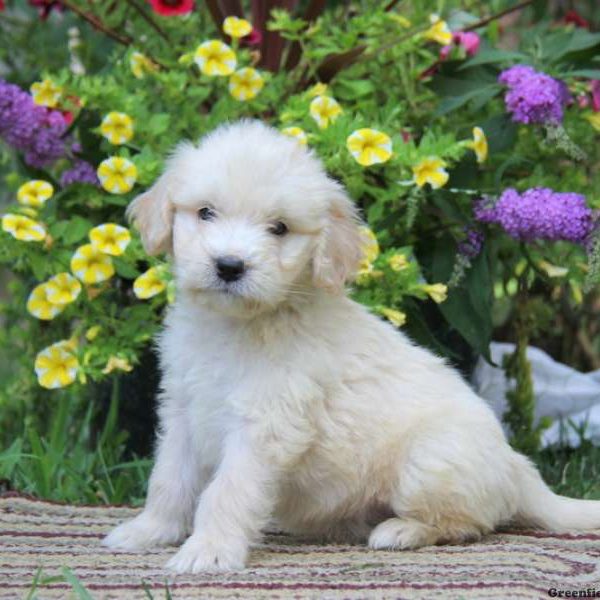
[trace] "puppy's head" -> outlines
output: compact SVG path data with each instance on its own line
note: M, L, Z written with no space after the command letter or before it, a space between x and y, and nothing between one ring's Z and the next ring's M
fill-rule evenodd
M222 126L204 138L197 147L187 142L179 145L167 163L165 172L150 190L135 199L129 208L129 214L137 223L146 250L151 254L169 252L173 253L177 283L181 291L197 293L199 299L222 311L249 315L275 308L284 302L306 296L312 286L328 288L332 293L342 293L345 284L353 275L361 256L361 243L356 210L340 185L327 177L319 161L296 141L259 122L245 121L231 125Z

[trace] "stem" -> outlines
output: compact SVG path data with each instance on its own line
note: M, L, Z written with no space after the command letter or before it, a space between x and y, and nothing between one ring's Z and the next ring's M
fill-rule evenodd
M168 43L170 43L169 37L166 33L158 24L142 7L137 4L136 0L126 0L154 30Z
M71 10L94 27L115 41L123 45L128 46L133 42L132 38L115 31L107 26L99 19L95 15L85 12L69 0L61 0L62 5Z
M512 430L511 444L516 449L530 456L539 450L541 433L541 426L534 427L535 407L535 399L531 366L527 356L527 349L529 342L531 327L531 319L527 293L527 270L520 278L520 288L516 307L517 313L515 321L516 345L515 352L504 360L504 367L507 379L515 379L515 387L506 392L508 408L502 417Z
M471 31L477 29L486 25L493 21L501 18L506 15L519 10L525 8L530 5L533 4L534 0L524 0L524 1L488 17L482 19L463 29L463 31Z

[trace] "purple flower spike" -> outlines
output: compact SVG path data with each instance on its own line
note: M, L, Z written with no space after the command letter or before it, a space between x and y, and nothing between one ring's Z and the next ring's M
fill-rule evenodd
M508 86L509 90L505 93L505 101L508 111L512 113L513 121L524 123L559 124L563 118L563 107L572 99L565 84L543 73L535 71L532 67L525 65L517 65L500 73L498 81Z
M63 172L60 179L60 183L62 187L66 187L69 185L76 183L85 183L97 186L99 186L99 182L96 173L96 169L89 163L83 160L77 160L71 168Z
M474 259L480 254L484 240L484 236L482 232L471 228L466 228L465 230L466 238L458 244L458 253L470 259Z
M31 166L40 168L51 164L66 154L66 141L62 137L67 129L67 125L61 113L35 104L30 95L17 86L0 79L0 137L17 150L23 153L26 162Z
M576 193L559 193L547 188L532 188L521 194L510 188L505 190L496 203L492 206L488 199L482 199L475 206L475 218L481 222L499 224L511 237L523 241L543 240L552 241L562 240L578 243L584 243L594 228L594 218L592 210L587 207L584 196Z

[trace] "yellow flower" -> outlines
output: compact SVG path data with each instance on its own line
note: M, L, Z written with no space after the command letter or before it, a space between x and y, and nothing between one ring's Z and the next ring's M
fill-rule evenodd
M228 16L223 22L223 31L232 38L241 38L246 36L251 33L252 29L251 23L244 19L234 16Z
M49 290L46 283L43 283L36 286L29 295L26 306L29 313L40 320L52 320L66 308L66 304L55 304L50 301L49 296Z
M114 355L110 356L105 367L102 371L103 374L109 374L115 370L118 370L128 372L132 371L133 367L128 360Z
M406 323L406 314L400 311L391 308L381 307L378 311L389 320L395 327L400 327Z
M148 73L158 71L158 66L147 57L140 52L134 51L130 56L130 68L134 76L139 79L143 78Z
M112 111L105 116L100 126L100 130L103 136L112 144L118 145L126 143L133 137L134 131L132 118L128 115L124 113Z
M308 97L325 96L327 93L328 85L323 83L317 83L308 90L307 93Z
M425 38L436 42L444 46L451 44L453 40L453 36L446 22L442 20L436 15L431 15L430 20L432 24L430 28L423 34Z
M87 244L78 248L73 255L71 259L70 266L73 273L82 281L87 284L99 283L109 279L114 275L115 270L111 259L108 255L103 253L91 244Z
M52 108L56 107L62 95L62 88L54 83L49 79L45 79L42 81L33 83L30 88L33 100L35 104Z
M441 188L448 180L449 176L444 168L446 165L443 160L436 157L429 157L419 162L417 165L413 167L414 181L418 187L422 187L428 182L433 189Z
M369 166L374 164L387 162L392 157L392 142L389 136L384 133L374 129L363 128L355 131L347 138L346 144L349 151L358 163L363 166Z
M590 123L595 130L600 131L600 112L594 112L586 115L585 116L585 117Z
M330 97L321 95L314 98L310 105L310 114L317 123L320 128L325 129L338 118L342 111L341 107L336 100Z
M85 336L88 341L93 341L98 335L102 328L98 325L90 327L87 331L86 330Z
M39 352L35 360L35 371L40 385L45 388L50 389L54 389L68 386L75 381L79 367L78 359L74 356L69 342L57 342Z
M122 226L112 223L106 223L97 226L90 230L89 235L92 245L101 252L113 256L119 256L123 254L131 240L131 236L129 230Z
M23 205L35 208L41 208L49 198L51 198L54 192L54 188L49 182L42 180L32 180L20 186L17 192L17 200Z
M133 187L137 178L137 169L134 163L122 157L111 157L101 162L97 170L97 174L103 188L110 193L119 194L123 194L129 192Z
M152 267L144 273L136 278L133 285L134 294L140 299L147 299L157 295L166 289L166 284L162 277L163 268L159 267Z
M195 53L194 60L203 74L211 76L227 76L233 73L237 64L237 60L234 52L228 45L218 40L211 40L203 43L198 47Z
M479 127L473 127L473 141L468 143L467 145L474 150L478 163L483 163L487 159L488 153L488 143L484 131Z
M75 301L81 292L82 286L78 280L68 273L64 272L56 275L46 282L46 294L48 299L52 304L61 305L65 305Z
M232 74L229 80L229 92L236 100L243 101L250 100L258 95L264 85L264 81L260 74L254 68L248 67L239 70Z
M23 215L13 214L8 213L2 217L2 229L10 234L15 238L22 241L43 241L46 236L46 231L44 226L40 223Z
M361 267L372 264L377 258L379 256L380 250L377 238L374 232L369 227L360 227L360 231L363 243L362 246L363 258L361 262Z
M302 145L307 145L308 140L305 131L299 127L295 126L290 126L292 127L287 127L281 130L283 134L294 138Z
M423 291L429 295L432 300L438 304L444 302L447 298L447 293L448 289L445 284L437 283L439 284L425 284L420 286Z
M408 266L408 262L404 254L394 254L388 258L388 264L392 270L398 272L404 269Z

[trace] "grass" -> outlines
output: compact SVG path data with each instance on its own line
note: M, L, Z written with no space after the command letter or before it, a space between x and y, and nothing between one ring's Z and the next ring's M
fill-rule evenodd
M60 583L65 583L71 586L73 592L73 596L79 600L94 600L93 596L85 587L69 567L62 567L60 575L54 575L50 576L44 575L41 566L36 573L30 589L24 600L42 600L45 594L41 593L38 597L38 592L43 592L43 587L53 584ZM142 581L139 588L144 591L145 595L148 600L160 600L154 595L146 582ZM173 600L168 584L165 582L164 595L164 600Z
M97 433L93 432L93 405L88 406L82 420L72 416L72 399L65 395L59 399L46 431L42 434L32 427L28 427L22 435L15 438L8 448L0 452L0 479L6 487L41 498L64 502L96 504L115 504L126 503L135 505L142 504L152 462L148 457L124 461L124 444L127 434L117 431L118 395L114 392L103 428Z
M578 498L595 499L600 500L600 447L593 446L590 442L584 441L581 446L575 449L564 447L555 447L543 450L535 460L545 480L557 494Z

